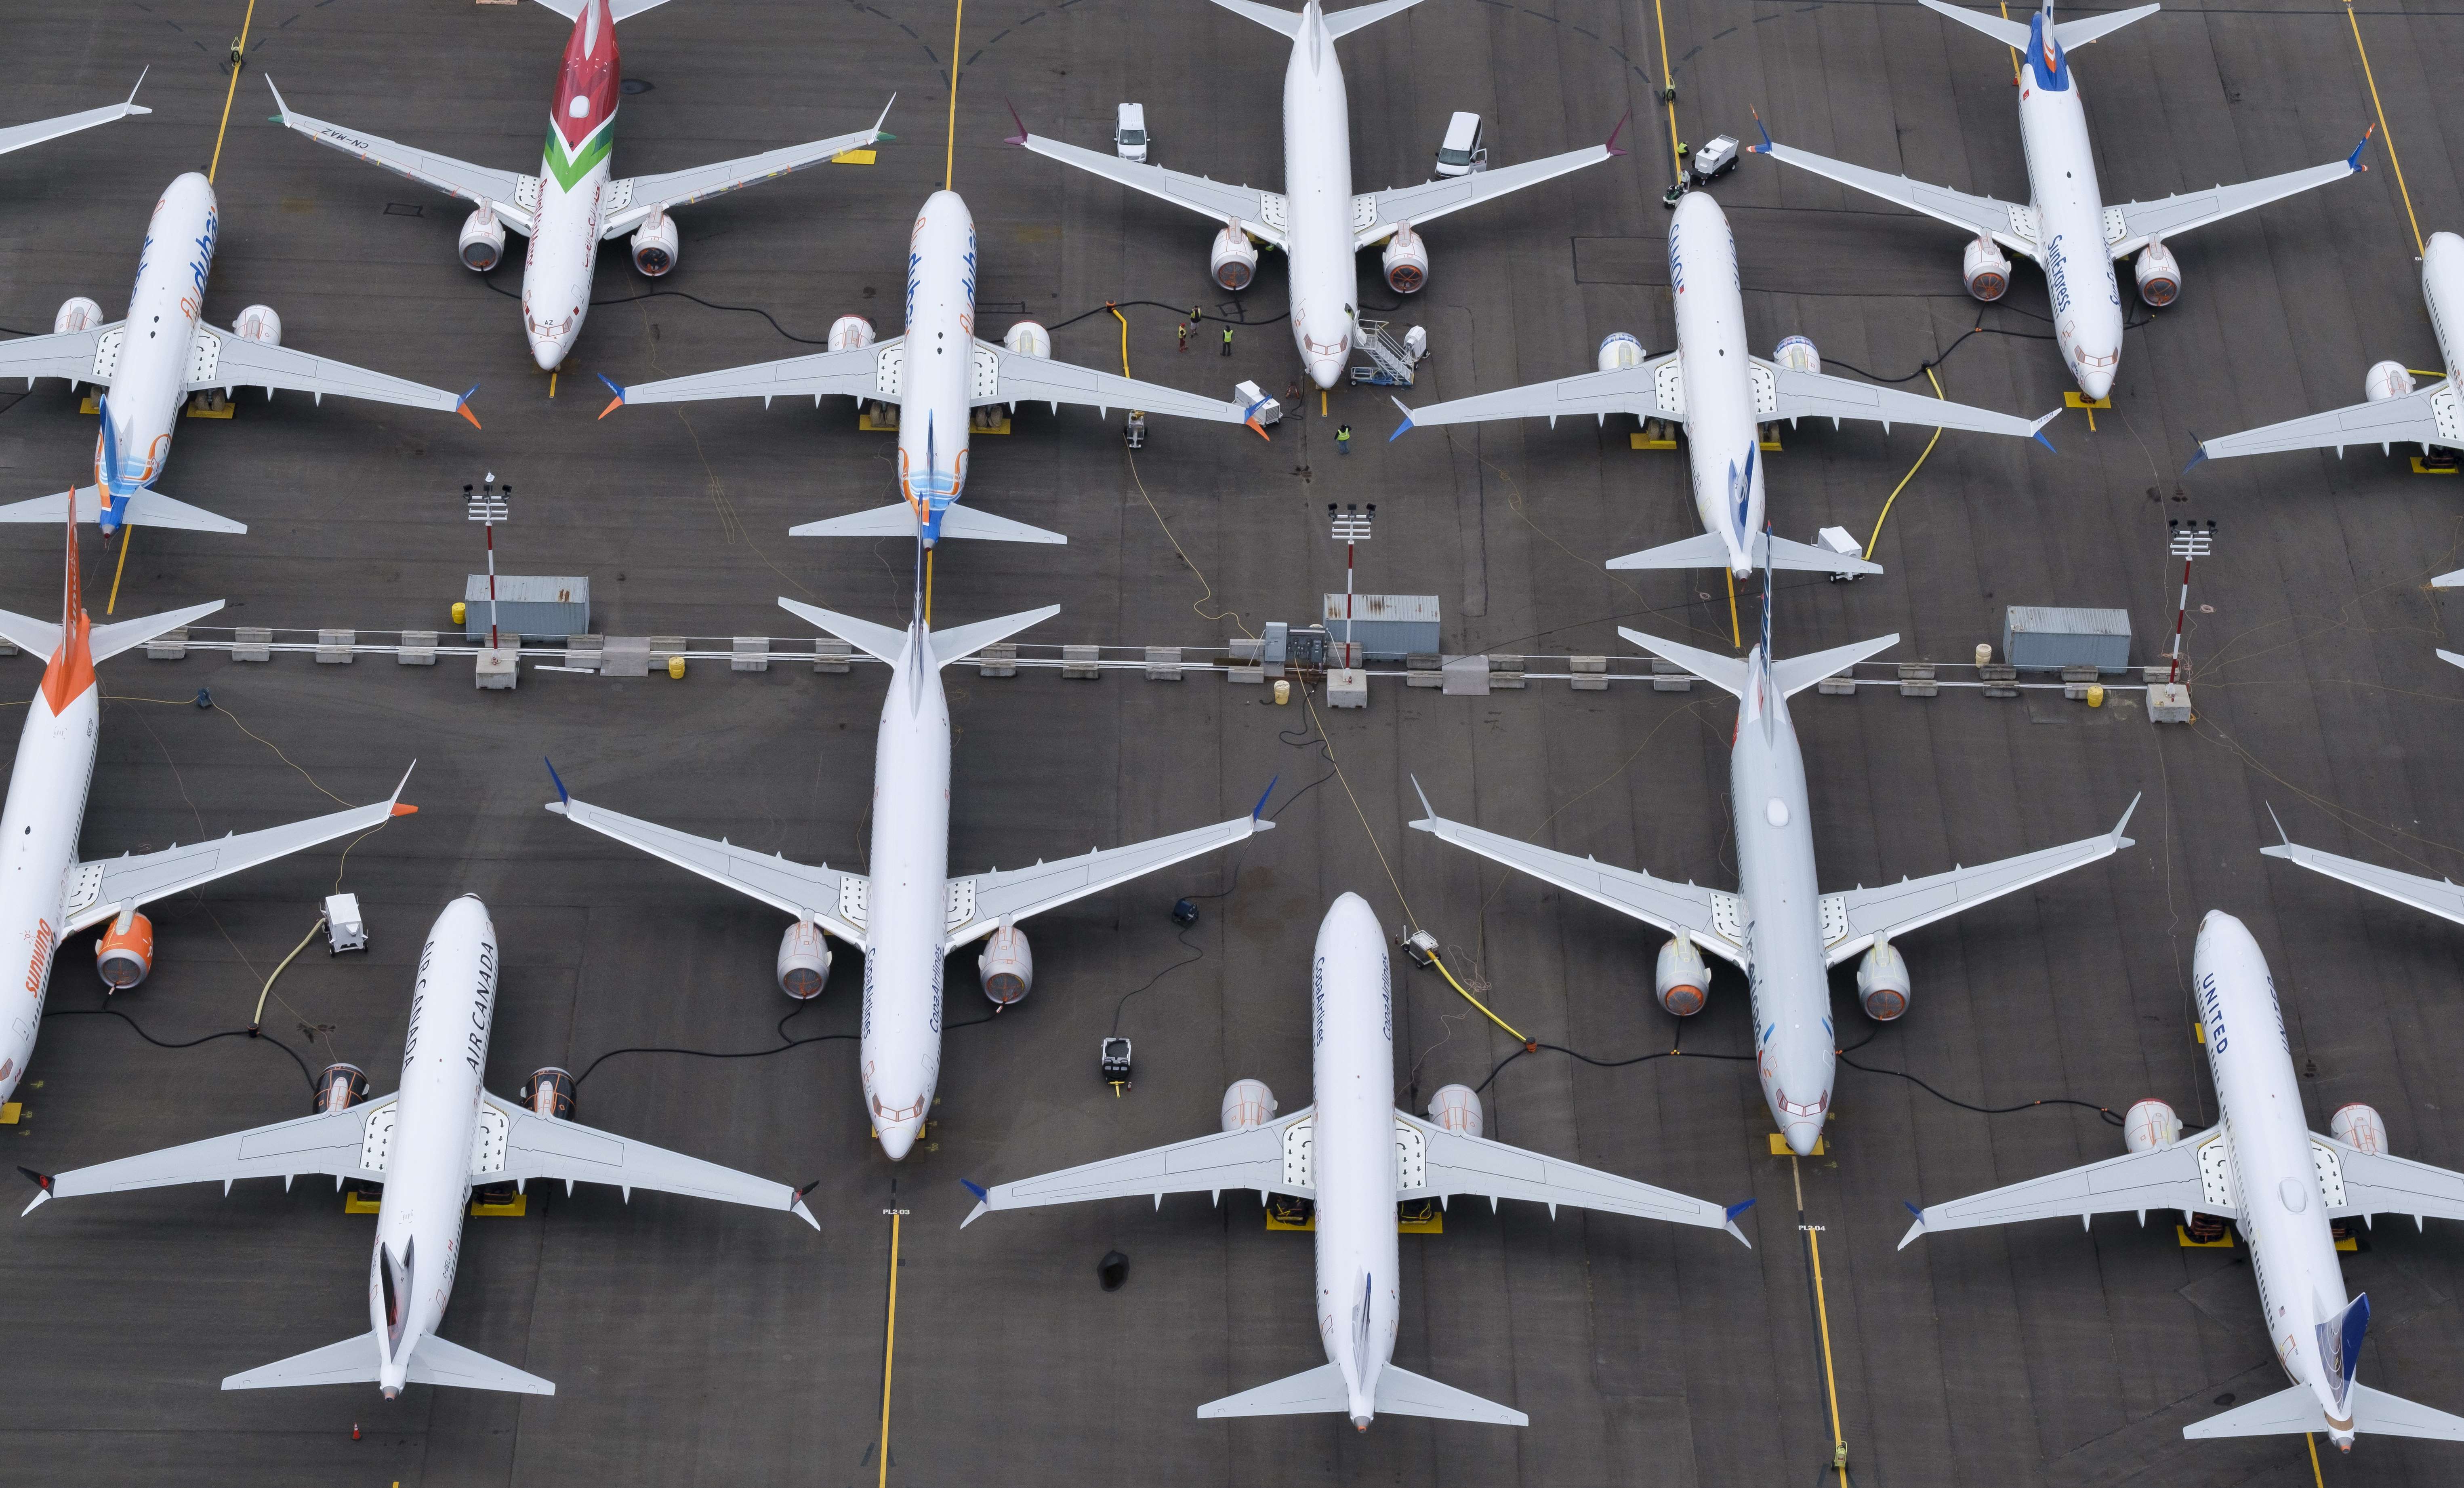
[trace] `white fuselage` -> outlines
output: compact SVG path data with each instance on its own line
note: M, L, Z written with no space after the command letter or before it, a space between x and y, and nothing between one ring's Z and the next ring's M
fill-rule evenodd
M1749 655L1749 676L1732 747L1731 791L1759 1081L1771 1113L1792 1151L1811 1154L1827 1120L1836 1068L1836 1042L1804 766L1785 700L1771 681L1761 647Z
M521 306L527 338L538 366L551 370L559 366L579 335L586 316L612 172L612 141L620 80L615 21L605 0L585 0L563 56L539 177L539 199L525 256Z
M947 703L939 675L917 629L912 629L909 650L892 671L878 727L869 874L860 1057L864 1092L874 1131L891 1160L904 1159L928 1119L939 1068L945 950L949 918L948 857L951 744Z
M1283 101L1287 253L1292 334L1311 381L1331 390L1345 376L1357 321L1357 280L1348 98L1342 71L1316 0L1305 7L1286 73Z
M496 941L490 916L479 899L467 895L449 903L432 927L422 953L407 1031L372 1260L369 1298L381 1388L388 1399L399 1393L417 1343L438 1329L451 1292L470 1193L473 1147L499 970Z
M2212 910L2202 921L2194 953L2194 995L2219 1105L2218 1124L2227 1144L2235 1204L2271 1341L2289 1378L2313 1389L2338 1445L2349 1450L2354 1433L2348 1407L2340 1416L2333 1374L2321 1357L2317 1324L2342 1311L2348 1302L2275 987L2263 956L2245 926L2233 916Z
M64 918L68 877L77 863L82 818L90 790L97 749L99 694L88 666L81 688L55 711L52 687L39 688L29 702L0 823L0 944L16 938L23 983L8 994L15 1005L0 1036L0 1100L10 1099L23 1077L36 1039Z
M2019 123L2029 178L2039 259L2047 278L2058 347L2083 396L2092 401L2107 396L2117 369L2123 330L2123 315L2113 260L2107 249L2105 219L2078 78L2065 55L2045 34L2047 20L2041 11L2032 23L2032 45L2022 62L2019 83Z
M165 467L195 358L196 334L218 231L218 210L214 189L203 176L190 171L174 179L154 209L131 294L116 361L108 378L109 441L99 433L95 451L96 482L108 497L100 526L107 535L118 527L120 500L156 481Z
M1310 1160L1315 1197L1315 1299L1318 1324L1327 1358L1341 1372L1350 1399L1348 1414L1361 1430L1373 1419L1378 1376L1391 1359L1399 1317L1397 1149L1391 973L1384 935L1373 911L1357 895L1346 892L1335 900L1321 923L1314 948L1311 991L1314 1112Z
M1752 573L1751 537L1763 524L1766 501L1741 287L1733 236L1724 212L1707 192L1689 192L1682 199L1671 220L1668 248L1683 390L1689 477L1700 522L1727 544L1730 572L1741 577Z
M2453 335L2464 330L2464 238L2448 232L2435 232L2430 236L2423 256L2421 277L2424 300L2441 353L2442 367L2451 381L2454 380L2459 363Z
M974 304L978 264L975 224L962 197L943 189L929 197L912 230L906 290L906 321L901 355L898 467L902 496L915 508L927 545L937 544L941 514L962 497L968 457L975 359Z

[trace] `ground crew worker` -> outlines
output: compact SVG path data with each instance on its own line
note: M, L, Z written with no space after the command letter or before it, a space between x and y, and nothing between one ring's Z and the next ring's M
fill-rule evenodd
M1187 353L1190 326L1188 322L1183 322L1178 327L1178 350L1183 353Z
M1345 455L1349 455L1353 433L1349 424L1339 425L1335 435L1340 453Z
M1222 331L1221 344L1221 354L1224 358L1232 355L1233 329L1231 325L1227 323Z

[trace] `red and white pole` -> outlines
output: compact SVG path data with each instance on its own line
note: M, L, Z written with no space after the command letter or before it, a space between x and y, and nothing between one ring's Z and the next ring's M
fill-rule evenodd
M2177 618L2168 672L2168 684L2177 683L2183 633L2187 611L2187 596L2191 566L2193 559L2186 555L2177 611Z

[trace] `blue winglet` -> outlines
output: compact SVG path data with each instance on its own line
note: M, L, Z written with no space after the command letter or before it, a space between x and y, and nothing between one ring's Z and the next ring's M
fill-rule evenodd
M560 802L570 805L569 793L553 766L552 763L543 755L542 762L546 766L559 792Z
M2032 436L2051 452L2057 455L2058 452L2049 439L2039 431Z
M1260 819L1264 807L1280 779L1280 773L1273 777L1254 807L1251 815L1253 821Z
M2191 460L2183 467L2182 475L2186 475L2192 469L2209 457L2205 450L2204 442L2201 442ZM2193 431L2191 436L2196 437Z
M1904 1208L1922 1223L1923 1219L1923 1210L1914 1201L1903 1201Z
M604 374L596 374L605 387L620 400L624 398L626 393L625 387L616 383Z
M1754 1206L1757 1200L1749 1199L1728 1207L1725 1210L1726 1221L1732 1224L1741 1214Z
M977 1198L979 1202L988 1202L989 1195L987 1189L972 1181L960 1179L961 1186Z
M1769 153L1774 144L1766 125L1760 119L1758 109L1752 113L1758 129L1763 137L1763 144L1760 147L1749 146L1749 152Z
M1403 423L1390 434L1389 439L1390 443L1398 438L1405 433L1410 432L1415 426L1408 411Z
M2366 168L2362 163L2361 158L2365 151L2375 128L2375 123L2365 134L2347 159L2346 164L2349 170L2357 172Z

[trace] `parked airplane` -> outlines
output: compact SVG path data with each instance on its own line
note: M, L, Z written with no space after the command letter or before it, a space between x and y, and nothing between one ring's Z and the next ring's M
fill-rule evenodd
M2039 263L2046 273L2061 356L2086 399L2104 399L2117 372L2125 321L2112 263L2136 253L2135 277L2140 299L2153 309L2171 304L2181 289L2182 270L2165 241L2186 232L2360 172L2368 135L2343 160L2226 188L2218 186L2151 201L2107 206L2102 202L2080 95L2067 54L2161 10L2153 4L2063 23L2055 22L2053 0L2046 0L2026 24L1933 0L1919 3L2017 50L2024 59L2017 104L2031 201L2021 206L1925 184L1773 143L1765 127L1763 144L1751 149L1925 214L1976 235L1963 255L1962 276L1971 296L1988 302L2002 299L2013 272L2003 247Z
M409 1383L553 1395L553 1383L436 1337L455 1278L473 1188L541 1179L598 1183L643 1189L784 1210L819 1229L800 1190L574 1122L574 1083L565 1071L550 1068L534 1073L520 1104L488 1094L483 1079L501 965L494 923L479 899L466 894L445 906L422 949L397 1094L367 1102L365 1077L354 1066L337 1063L321 1075L313 1115L51 1176L23 1169L40 1189L27 1212L50 1199L201 1182L280 1177L286 1186L302 1173L384 1184L368 1286L370 1330L224 1380L224 1390L375 1382L389 1400Z
M1895 634L1797 657L1771 659L1769 590L1765 593L1762 642L1740 661L1620 628L1620 636L1741 699L1731 758L1731 802L1741 885L1735 894L1661 879L1440 818L1421 796L1428 816L1411 826L1662 929L1675 937L1659 951L1654 985L1662 1009L1682 1018L1702 1011L1710 980L1700 950L1709 950L1749 975L1759 1078L1771 1112L1793 1152L1812 1154L1828 1120L1836 1064L1828 968L1860 955L1856 987L1865 1013L1880 1022L1905 1012L1913 984L1896 941L1910 931L2114 854L2132 841L2122 835L2137 798L2108 833L1980 866L1824 896L1817 891L1805 768L1785 699L1897 643Z
M2464 1175L2390 1156L2385 1123L2373 1108L2355 1102L2334 1112L2326 1137L2308 1132L2276 988L2260 949L2239 919L2212 910L2201 922L2194 956L2195 999L2220 1111L2218 1124L2188 1138L2169 1104L2143 1099L2125 1117L2126 1155L1921 1210L1901 1247L1929 1232L2077 1215L2085 1227L2094 1214L2175 1210L2233 1219L2243 1234L2265 1322L2291 1387L2183 1429L2192 1438L2322 1432L2348 1453L2357 1432L2464 1441L2464 1419L2359 1385L2354 1376L2370 1309L2366 1295L2348 1300L2329 1222L2382 1213L2464 1219Z
M2431 233L2422 259L2422 292L2445 375L2417 391L2413 375L2403 361L2386 360L2372 365L2365 375L2365 403L2201 442L2184 473L2207 459L2320 448L2333 448L2341 459L2345 445L2377 443L2386 454L2394 442L2418 443L2426 455L2432 447L2464 448L2464 403L2454 387L2455 353L2447 334L2447 316L2464 308L2464 239L2449 232ZM2459 582L2458 575L2446 575L2442 583Z
M0 944L13 924L30 957L24 975L25 1000L9 1016L8 1033L0 1040L0 1101L12 1095L31 1061L56 950L64 937L110 922L96 946L98 974L113 992L133 989L149 975L154 956L154 928L140 909L147 903L416 811L393 798L281 826L143 855L83 861L77 855L94 771L100 710L95 665L222 609L222 600L96 627L83 610L76 524L68 522L62 619L57 624L0 610L0 639L49 660L28 710L0 816L0 857L9 869L0 885Z
M1199 1418L1342 1411L1363 1432L1377 1412L1522 1426L1527 1414L1405 1370L1392 1362L1400 1311L1397 1202L1482 1196L1566 1206L1724 1230L1750 1247L1735 1221L1753 1200L1727 1208L1482 1138L1480 1099L1459 1083L1437 1091L1426 1122L1396 1110L1391 967L1380 925L1364 899L1347 891L1321 921L1312 970L1312 1080L1317 1103L1280 1120L1272 1093L1257 1079L1240 1079L1224 1093L1221 1133L990 1188L965 1184L979 1201L961 1227L989 1211L1100 1199L1176 1193L1253 1189L1313 1200L1317 1319L1328 1364L1199 1407Z
M1799 334L1780 342L1771 362L1749 355L1733 235L1721 207L1705 192L1683 196L1671 218L1668 252L1679 348L1652 358L1629 332L1603 339L1593 373L1413 409L1395 399L1406 418L1389 441L1416 427L1529 417L1595 416L1620 412L1683 425L1687 433L1689 477L1703 535L1610 560L1610 569L1727 567L1736 577L1749 576L1766 510L1758 424L1808 416L1895 422L2032 437L2053 449L2040 432L2061 410L2033 420L1824 374L1815 343ZM1880 565L1814 545L1771 539L1767 555L1776 567L1851 575L1880 573Z
M1313 0L1295 12L1247 0L1213 2L1293 39L1283 93L1286 189L1282 193L1222 183L1029 134L1022 120L1011 143L1221 222L1210 253L1209 274L1221 288L1238 293L1253 281L1261 243L1284 251L1288 261L1291 332L1310 379L1323 389L1341 380L1359 334L1356 253L1384 243L1381 265L1388 289L1409 296L1424 286L1430 270L1429 253L1417 230L1433 219L1625 153L1614 145L1623 120L1605 144L1514 166L1354 196L1348 97L1333 41L1415 5L1419 0L1382 0L1329 14Z
M138 84L124 102L41 121L0 128L0 155L134 115L149 115L152 109L135 104L134 100L146 73L142 72Z
M929 196L910 236L904 334L877 344L869 320L845 315L830 327L828 352L626 387L601 375L615 396L601 417L623 406L759 396L766 407L774 396L840 395L899 407L898 477L903 500L864 512L796 525L790 535L879 538L915 534L928 548L945 537L1062 544L1066 536L959 505L967 477L971 409L1032 401L1135 409L1156 413L1249 425L1265 438L1259 417L1265 399L1243 406L1051 360L1050 334L1037 322L1021 320L997 346L974 337L978 261L975 223L962 197L945 189Z
M549 766L561 797L546 810L796 916L783 935L776 964L781 989L798 1000L818 996L828 978L831 936L865 954L860 1071L872 1128L890 1160L903 1160L925 1126L939 1071L944 962L953 951L989 938L977 965L983 992L997 1005L1016 1004L1031 989L1034 965L1021 921L1273 827L1256 809L1242 818L1125 847L1010 871L953 877L948 870L951 734L939 669L1059 612L1054 606L934 633L921 611L904 633L781 597L781 607L891 666L891 677L878 726L869 875L806 865L686 833L574 800Z
M554 370L570 352L587 314L600 242L631 233L630 255L637 272L653 278L672 271L680 255L680 235L671 212L733 190L825 162L842 153L894 138L881 131L889 107L871 128L686 170L613 179L610 154L621 82L615 25L665 0L539 0L575 23L561 64L539 173L527 175L473 165L291 112L275 89L276 122L316 141L475 205L461 228L456 251L466 267L484 275L501 261L508 228L529 238L520 305L528 343L539 368Z
M196 390L262 387L270 399L276 389L366 399L458 413L479 427L467 403L475 387L461 396L283 346L277 312L262 304L245 307L228 334L206 328L200 311L220 228L216 194L208 178L190 171L173 180L153 211L125 319L106 323L96 300L76 296L59 306L53 334L0 342L0 377L59 377L102 389L93 486L0 506L0 522L56 522L74 506L79 521L97 522L107 536L125 523L241 534L247 526L156 492L187 395Z

